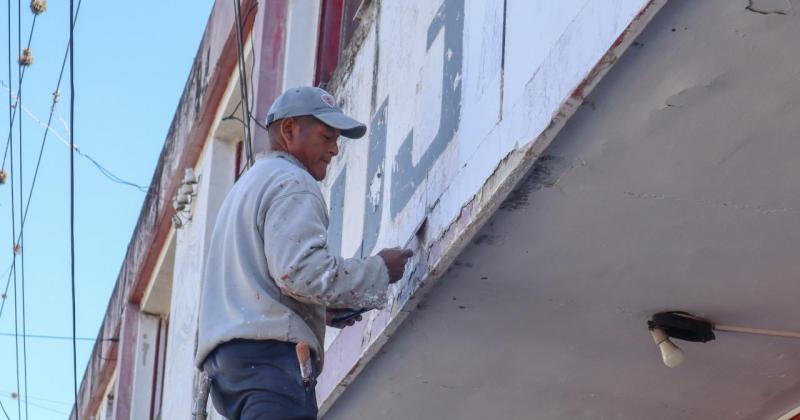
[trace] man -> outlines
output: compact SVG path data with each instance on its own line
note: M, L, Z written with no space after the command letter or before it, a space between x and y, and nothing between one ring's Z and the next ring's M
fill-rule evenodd
M384 249L376 257L347 259L330 254L327 245L327 208L317 182L325 178L328 164L338 153L337 137L361 138L366 132L365 125L344 114L330 94L319 88L301 87L284 92L270 108L266 123L272 150L259 158L248 172L235 184L222 205L213 231L201 294L198 349L195 362L211 377L211 398L217 410L229 419L315 419L318 414L313 380L323 367L325 324L339 328L353 324L351 320L332 325L333 316L347 310L381 308L385 305L388 285L402 278L407 260L412 254L410 250ZM303 382L294 346L302 340L310 345L314 365L312 381Z

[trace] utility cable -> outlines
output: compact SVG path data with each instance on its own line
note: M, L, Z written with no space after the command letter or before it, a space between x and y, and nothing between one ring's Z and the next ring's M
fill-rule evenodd
M26 304L24 258L24 230L20 225L19 240L14 247L19 250L20 262L21 303L22 333L23 375L23 382L24 394L28 395L28 385L27 344L27 337ZM19 122L18 126L19 158L18 166L19 194L19 214L21 219L23 212L24 191L23 174L23 130L22 115L17 113ZM23 106L23 73L24 67L22 61L18 59L18 84L17 107ZM18 23L17 27L18 31L18 54L21 58L23 53L22 46L22 35L21 31L22 23L22 4L20 0L17 3ZM27 398L25 404L26 419L30 416ZM13 190L13 181L11 187Z
M96 167L100 172L104 176L112 182L132 187L137 189L141 192L145 193L149 193L149 188L126 180L116 175L102 165L92 157L82 151L78 147L73 145L74 152L86 159ZM67 132L69 129L61 116L60 112L56 106L56 113L61 121L64 123Z
M87 160L105 177L112 182L127 186L133 187L141 192L148 193L150 188L124 179L114 173L100 163L90 155L82 151L78 146L74 146L76 153ZM20 106L23 112L32 120L37 124L46 130L50 130L56 138L67 147L69 147L69 143L58 130L46 123L32 112L26 106ZM55 114L64 127L65 131L69 131L68 123L64 119L57 105L54 109ZM4 81L0 78L0 88L7 90L9 89ZM233 119L244 122L237 117L228 116L222 120ZM27 214L27 205L26 210L25 214ZM26 219L23 216L23 221Z
M254 162L253 156L252 139L250 127L249 92L247 85L246 68L246 61L244 56L243 35L243 26L241 10L241 4L240 0L233 0L234 4L236 32L237 36L238 65L240 92L242 99L245 119L244 128L244 139L245 143L248 167L252 166Z
M20 390L19 353L18 320L18 310L16 266L16 250L15 248L13 256L11 272L13 273L14 285L14 323L15 345L16 383L17 390ZM11 90L9 90L9 140L8 145L11 149L11 171L10 169L11 191L12 234L13 243L16 248L16 228L15 205L15 198L13 184L13 146L11 140L13 133L13 129L14 113L12 113L12 107ZM11 48L11 0L7 1L7 18L8 24L7 33L8 73L9 83L12 79ZM21 401L17 401L17 418L21 420L22 414Z
M11 138L11 134L10 134L13 129L13 122L14 118L12 118L12 123L9 127L9 136L5 148L2 164L0 168L4 169L6 160L9 150ZM35 27L37 20L38 15L34 14L29 34L26 48L30 48ZM20 80L24 80L24 77L26 68L23 67L21 75ZM10 0L9 1L9 35L10 33L10 28L11 24L10 19ZM16 110L14 107L13 112L13 116L16 117ZM10 43L9 41L9 58L10 56ZM19 91L16 93L19 94ZM9 60L10 63L10 57ZM10 82L10 76L9 79Z
M51 412L62 415L67 416L70 414L38 403L30 402L31 406ZM17 398L13 398L0 395L0 397L8 398L12 399L21 400L23 399L18 397ZM27 399L25 399L26 404L27 403Z
M2 401L0 401L0 408L5 416L7 420L11 420L11 419L3 404L2 405Z
M46 398L30 396L20 396L20 398L24 398L29 399L33 401L37 401L71 407L72 403L70 401L69 403L61 401ZM4 390L0 390L0 397L4 394L10 395L14 393Z
M8 295L8 290L10 285L10 281L7 281L3 292L1 296L0 297L0 319L2 318L2 314ZM8 265L10 266L5 270L4 271L4 276L11 273L12 265ZM10 275L9 278L10 280Z
M13 125L18 107L12 102L12 92L9 87L9 139L6 152L11 152L4 155L4 166L6 155L11 154L12 166L11 192L12 196L12 238L15 239L14 244L17 244L16 224L14 212L13 151L12 139ZM48 122L48 127L52 121L53 113L63 75L67 57L73 45L72 38L77 15L80 9L81 1L79 0L77 9L73 8L72 0L70 0L70 41L63 60ZM19 356L17 308L16 253L9 274L9 282L7 280L6 291L13 272L14 279L15 301L15 351L17 363L17 389L20 389L19 372ZM21 216L20 235L28 212L33 191L41 162L42 154L48 131L45 130L33 180L24 212ZM72 270L73 320L73 337L76 331L75 318L74 271L74 190L71 199L72 218L71 235L73 246L72 254L73 266ZM11 80L11 1L8 0L8 54L9 80ZM76 409L77 411L77 373L76 342L73 338L73 377ZM24 72L24 67L20 72L20 84L17 97L18 102L21 96L21 88ZM32 37L36 18L35 14L28 41L29 47ZM74 163L71 151L71 173L74 173ZM18 400L18 415L21 416L21 404ZM0 309L0 317L5 303L4 298ZM71 176L71 188L74 189L74 178ZM70 53L70 59L71 70L73 67L72 57ZM70 84L74 93L74 83ZM19 188L22 192L22 182ZM27 400L26 402L26 418L27 414ZM75 101L71 99L71 105ZM23 332L23 340L26 335ZM18 40L22 38L18 35ZM72 136L70 138L72 144Z
M72 312L72 332L73 354L73 368L74 404L75 418L80 420L78 397L77 366L76 302L75 281L75 251L74 218L75 208L74 204L75 194L74 169L74 128L75 100L74 69L74 26L75 22L74 18L75 10L73 4L75 0L70 0L69 41L70 93L70 130L69 134L70 146L70 222L71 288Z
M66 340L71 340L74 338L72 336L65 336L43 335L35 335L31 334L26 336L32 338L43 339ZM117 342L120 340L117 338L101 338L81 337L77 337L74 339L81 341L104 341ZM6 336L10 337L15 335L12 333L0 332L0 336Z
M68 43L66 49L63 59L56 87L48 121L45 125L46 130L43 135L31 185L29 191L25 208L25 212L22 216L21 225L23 229L26 222L31 200L38 175L43 154L44 147L49 131L53 130L56 136L69 148L69 143L65 140L54 130L51 127L52 120L59 94L58 94L67 62L70 47ZM11 281L15 266L13 263L11 269L8 273L8 277L6 287L7 291L8 285ZM79 0L75 12L74 22L77 22L77 18L81 7L82 0ZM9 81L10 79L11 60L10 51L10 25L9 27ZM12 92L9 87L9 104L11 104ZM4 305L0 304L0 318L2 315ZM11 106L9 106L9 118L11 118ZM9 1L9 17L10 15L10 0ZM15 233L13 237L18 238ZM34 116L30 113L29 116ZM13 242L16 243L18 239Z

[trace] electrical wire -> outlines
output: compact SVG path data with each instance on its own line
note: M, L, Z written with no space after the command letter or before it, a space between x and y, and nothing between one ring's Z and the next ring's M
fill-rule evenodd
M4 293L3 292L4 298L2 299L2 303L0 303L0 318L2 318L2 314L5 306L5 301L7 300L8 292L9 287L11 283L13 267L13 262L12 264L7 271L7 280Z
M250 70L251 82L252 82L252 75L255 74L255 70L256 56L254 44L255 44L255 37L251 36L250 39L250 49L251 65ZM259 1L254 1L242 20L243 22L247 21L252 13L257 11ZM250 93L249 91L250 98L255 98L256 95L254 91L254 83L251 83L250 84ZM252 110L254 104L250 103L250 109ZM258 124L257 120L254 121Z
M11 419L3 404L2 405L2 401L0 401L0 408L5 416L7 420L11 420Z
M23 371L23 384L24 394L28 395L28 387L27 342L26 299L26 295L25 291L26 287L24 263L24 230L20 226L19 239L14 248L19 250L20 265L21 301L22 335ZM23 174L23 130L22 115L17 113L19 122L18 127L19 157L17 178L19 181L19 214L21 219L23 212L24 191ZM23 74L25 67L20 59L18 62L18 84L17 107L23 107ZM22 5L21 0L18 0L17 8L18 16L18 23L17 27L18 31L18 54L20 58L23 52L22 47L22 35L21 31L22 23ZM29 416L29 405L26 398L25 406L26 420ZM11 187L13 190L13 181Z
M90 155L84 152L77 146L74 147L77 154L87 160L105 177L112 182L132 187L144 193L149 193L149 188L145 186L126 180L116 175L110 170L105 167ZM25 106L20 106L23 112L32 120L40 126L47 130L51 131L56 138L67 147L69 147L69 143L58 130L47 124L34 114ZM69 131L68 123L64 119L60 111L60 108L56 105L54 109L55 115L62 124L67 132ZM10 90L4 81L0 79L0 87L6 90ZM224 117L223 120L234 119L243 123L243 121L237 117L233 116ZM27 214L27 205L26 210L25 214Z
M96 160L83 152L76 146L72 146L77 154L91 162L100 172L104 176L111 181L116 183L133 187L144 193L148 193L149 189L148 187L131 182L119 177L103 166ZM66 123L61 116L57 106L56 108L56 112L59 118L66 127Z
M26 337L32 338L43 339L66 340L71 340L74 338L71 336L65 336L43 335L35 335L31 334ZM106 341L117 342L120 340L117 338L102 338L100 339L88 337L77 337L74 339L81 341ZM0 332L0 336L14 336L13 333Z
M34 14L29 34L26 48L30 48L35 27L38 15ZM5 148L2 164L0 168L5 169L5 164L6 160L9 150L11 138L11 134L9 133L9 136ZM9 1L9 35L10 33L10 25L11 27L10 18L10 0ZM25 68L23 68L20 80L24 80ZM12 119L12 123L9 127L9 132L13 131L13 117ZM13 112L14 117L16 116L16 109L14 109ZM10 56L10 43L9 41L9 58ZM10 57L9 60L10 63Z
M7 282L1 297L0 295L0 318L2 317L2 313L7 299L8 293L8 289L10 285L10 281L7 281ZM9 266L5 271L4 269L4 273L8 273L10 274L12 267L10 264Z
M35 169L28 195L24 213L22 216L20 228L23 229L26 222L32 196L36 184L48 133L52 130L59 140L69 147L69 143L54 130L51 126L53 116L58 98L58 93L60 88L67 62L70 46L67 44L60 71L52 103L48 122L44 124L36 118L33 114L28 112L29 116L35 119L40 125L44 125L46 129L42 139ZM15 272L15 266L12 262L11 268L8 273L8 277L5 289L7 291L10 283ZM74 22L77 22L77 18L83 1L79 0L75 12ZM9 59L9 81L11 78L10 31L10 24L9 26ZM9 104L12 104L12 91L9 86ZM5 301L0 306L0 319L2 316ZM14 244L19 240L15 233L11 232L15 236ZM9 119L12 115L10 106L9 105ZM8 0L9 8L9 20L10 18L10 0ZM16 298L16 282L15 284L15 300ZM12 211L12 220L14 215Z
M15 202L13 176L13 145L11 141L13 134L13 125L15 113L12 113L12 105L11 90L9 90L9 138L8 147L12 148L11 153L11 167L10 169L11 193L12 233L12 243L16 245L16 229ZM12 262L11 272L13 273L14 285L14 323L15 345L16 383L17 391L20 387L19 355L18 318L18 310L16 264L16 252L14 252ZM11 48L11 0L7 1L7 18L8 24L7 33L8 73L9 83L12 79ZM17 401L17 418L22 419L22 414L21 401Z
M61 401L46 398L30 396L20 396L20 398L24 398L29 399L35 401L40 401L48 403L61 405L64 406L71 406L72 403L69 403ZM10 392L5 390L1 390L0 395L7 394L11 396L12 392Z
M80 420L78 399L77 360L76 307L75 276L75 240L74 229L75 225L74 220L75 207L74 203L75 199L74 164L74 126L75 105L74 64L74 16L75 12L74 5L74 0L69 0L70 10L69 33L70 101L70 129L69 133L70 147L70 246L71 284L72 318L73 369L74 403L75 418Z
M34 407L41 409L58 414L63 415L68 415L70 414L38 403L30 402L29 404ZM25 400L26 404L28 402L27 399L19 398L13 398L5 396L0 396L1 397L18 400Z
M246 74L246 61L244 56L243 35L243 26L241 10L241 4L240 0L233 0L234 4L236 30L237 36L238 68L240 83L240 96L241 94L245 118L244 129L244 138L246 149L247 161L248 167L252 166L254 162L253 156L252 139L250 127L250 114L249 93Z

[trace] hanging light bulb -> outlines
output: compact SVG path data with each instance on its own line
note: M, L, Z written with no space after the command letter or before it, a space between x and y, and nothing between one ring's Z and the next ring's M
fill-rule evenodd
M656 345L658 346L661 353L662 359L665 365L671 368L679 366L684 362L685 358L682 350L669 340L668 336L661 328L651 328L650 332Z

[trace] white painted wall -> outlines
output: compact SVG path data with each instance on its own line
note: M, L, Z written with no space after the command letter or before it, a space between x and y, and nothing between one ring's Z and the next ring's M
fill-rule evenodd
M113 411L113 393L117 383L118 372L115 370L109 383L103 395L103 399L98 408L96 413L92 416L88 416L90 420L104 420L108 418ZM109 401L109 395L111 398Z
M290 0L287 7L286 44L286 53L284 69L283 91L293 87L313 84L314 76L318 34L318 26L321 8L319 0Z
M195 187L197 194L192 210L192 219L176 232L177 240L173 281L169 333L165 372L163 414L163 418L169 419L187 418L191 413L193 401L193 389L197 371L194 366L198 312L202 276L208 245L216 216L222 201L233 183L235 155L235 145L229 142L213 139L208 142L195 172L199 182Z
M130 414L132 419L145 419L149 417L151 405L153 386L153 377L156 360L156 343L160 318L156 316L140 313L138 317L138 334L136 342L135 359L134 363L131 408Z
M323 187L330 203L342 201L341 251L348 258L360 250L364 255L407 243L422 220L427 217L426 244L435 243L461 214L465 205L477 197L485 183L511 153L528 149L547 128L564 103L648 2L643 0L590 1L508 0L504 9L504 2L442 0L438 1L383 1L372 4L373 11L365 14L365 20L373 19L369 34L357 52L352 70L333 89L348 113L371 125L368 141L346 141L339 158L332 165ZM359 354L375 351L369 347L381 336L380 332L405 302L406 296L393 301L388 312L370 312L358 338L346 333L336 339L358 342L355 346L343 345L347 352ZM347 375L359 357L337 357L326 366L323 381L339 381ZM378 154L372 148L378 135L375 125L383 104L386 108L380 119L385 125L385 144ZM317 392L323 402L333 390L324 387ZM344 182L343 198L333 192L338 182ZM368 173L371 158L379 165L376 172ZM326 348L331 348L335 340L326 340ZM404 285L400 284L394 291L399 294ZM374 248L361 248L374 241ZM437 22L446 22L439 31ZM332 207L332 221L337 213Z
M380 2L378 67L377 80L372 80L376 44L374 28L360 50L350 77L337 90L337 96L344 98L348 111L366 122L372 117L369 101L374 87L377 91L377 103L388 100L387 157L384 167L387 187L383 217L387 223L380 231L378 247L403 244L420 218L429 208L429 228L433 237L441 233L455 217L460 209L478 190L497 165L510 151L528 145L546 128L558 107L589 72L646 2L641 0L590 1L586 0L550 1L508 1L505 54L502 53L503 3L467 0L464 8L463 65L457 77L461 87L460 127L441 158L437 160L407 206L394 218L388 211L395 153L413 127L414 135L412 158L415 163L426 150L440 122L441 81L443 61L449 52L443 51L441 33L426 55L425 48L427 29L441 2L416 1ZM346 167L348 171L345 201L346 224L343 248L345 255L360 246L359 217L368 180L363 177L366 142L352 142L334 165L325 184L328 189L338 173Z

